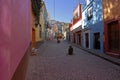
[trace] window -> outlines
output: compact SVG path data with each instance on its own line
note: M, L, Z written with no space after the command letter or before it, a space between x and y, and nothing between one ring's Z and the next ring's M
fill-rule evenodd
M87 6L90 2L90 0L86 0L86 1Z
M86 1L86 5L88 5L94 0L84 0Z
M88 8L87 13L87 17L89 21L93 16L92 6Z
M73 18L75 19L78 18L78 12L76 12Z
M75 16L76 16L77 19L78 17L78 13L77 12Z

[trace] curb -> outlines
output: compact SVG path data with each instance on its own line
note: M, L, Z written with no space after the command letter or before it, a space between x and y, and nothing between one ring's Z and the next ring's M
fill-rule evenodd
M81 49L93 55L103 59L114 64L118 66L120 66L120 59L115 58L104 54L105 53L100 54L93 52L89 50L83 48L75 44L68 41L66 41L76 47Z
M102 56L98 54L84 49L80 48L81 49L93 55L101 58L114 64L120 66L120 61L118 62L119 61L115 61L106 57L103 55ZM108 57L110 57L109 55ZM107 56L107 55L106 54L106 56ZM111 58L112 58L112 57L111 56Z

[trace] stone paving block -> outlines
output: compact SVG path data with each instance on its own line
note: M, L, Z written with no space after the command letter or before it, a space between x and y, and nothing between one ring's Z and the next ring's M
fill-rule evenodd
M26 80L120 80L120 67L109 62L98 57L92 55L87 52L82 50L78 48L73 46L74 51L74 55L67 55L67 50L70 44L66 43L68 42L63 41L62 40L60 44L57 44L56 40L54 40L46 42L39 47L37 51L37 55L35 56L31 56L30 58L28 70L26 78Z

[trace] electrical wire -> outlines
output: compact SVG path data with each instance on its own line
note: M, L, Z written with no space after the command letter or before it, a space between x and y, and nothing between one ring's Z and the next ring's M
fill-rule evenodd
M55 19L55 0L54 1L54 21Z

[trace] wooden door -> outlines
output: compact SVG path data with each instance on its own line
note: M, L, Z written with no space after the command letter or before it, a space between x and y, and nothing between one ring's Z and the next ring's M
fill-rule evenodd
M35 33L35 29L32 28L32 47L35 48L36 46L36 40Z
M120 41L119 38L119 26L118 21L115 21L108 24L108 40L109 48L108 46L109 50L116 51L120 51L119 48L120 50L119 41Z

